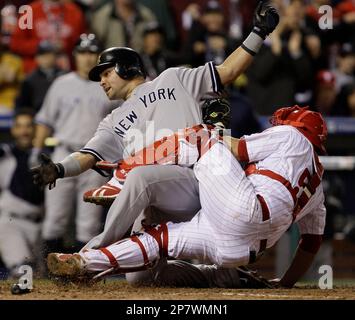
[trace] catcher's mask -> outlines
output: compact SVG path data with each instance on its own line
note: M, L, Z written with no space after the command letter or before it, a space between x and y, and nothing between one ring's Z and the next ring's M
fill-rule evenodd
M287 107L281 108L275 111L270 120L270 122L273 126L280 125L290 125L298 129L313 145L316 149L318 153L322 154L326 154L326 150L324 144L327 138L327 127L325 122L322 116L319 112L314 112L307 109L310 107L300 107L296 105L292 107Z

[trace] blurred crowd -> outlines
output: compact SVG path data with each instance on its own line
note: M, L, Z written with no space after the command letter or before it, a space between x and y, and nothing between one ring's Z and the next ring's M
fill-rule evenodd
M74 68L72 51L80 34L84 32L94 33L104 48L115 46L131 47L141 53L150 78L154 78L168 67L183 65L198 66L212 60L218 65L235 48L250 31L256 0L203 0L189 1L157 0L153 1L141 0L53 0L19 1L0 1L1 15L0 112L5 113L16 108L29 107L38 110L46 90L55 77ZM236 91L249 101L251 107L258 115L270 115L278 107L291 104L308 105L328 116L355 116L355 89L354 80L355 58L355 5L353 0L274 0L274 4L281 14L282 19L277 29L266 42L251 68L228 89L232 94ZM21 5L30 5L33 13L32 20L28 16L28 10ZM322 9L324 5L330 5L332 9L331 15ZM322 23L328 29L321 29Z
M34 262L32 253L42 235L38 225L43 219L44 192L21 182L30 178L22 167L26 162L26 169L33 163L31 157L44 148L44 140L70 124L75 127L96 129L86 123L69 123L65 113L75 101L71 101L70 90L79 85L83 99L95 91L79 78L87 80L88 70L95 65L100 50L114 46L124 46L133 48L141 54L149 79L153 79L167 68L181 65L195 67L211 61L218 65L239 45L252 28L253 13L258 0L153 0L38 0L34 1L18 0L0 0L0 115L14 114L14 124L11 132L14 143L8 148L0 148L0 250L3 262L11 271L21 264ZM233 136L237 137L259 131L258 115L270 115L280 107L296 104L307 105L326 116L355 117L355 0L276 0L272 3L280 11L281 19L277 28L266 41L250 68L225 90L232 107L231 129ZM46 222L48 235L56 233L56 241L44 236L47 250L62 250L63 230L58 229L59 225L68 223L70 217L66 216L59 222ZM51 129L43 132L35 153L30 142L34 137L34 119ZM83 226L73 237L79 247L94 235ZM79 188L77 181L68 189L66 198L79 194L78 201L82 193L74 188ZM16 233L4 221L9 218L18 219L19 223ZM18 246L18 238L23 240L23 251L13 256L14 240ZM51 205L56 212L63 205L63 201L53 200ZM72 149L76 150L92 132L88 132ZM95 115L97 124L109 110L105 107L105 112ZM328 18L322 8L327 4L332 10ZM16 204L18 211L8 209L5 204ZM12 176L7 178L2 175L10 169ZM24 199L29 206L25 208L18 198ZM320 28L320 20L329 28ZM95 107L105 102L95 100ZM66 130L68 139L74 135ZM29 216L22 216L25 210ZM95 49L91 48L95 39ZM50 205L46 204L46 214Z

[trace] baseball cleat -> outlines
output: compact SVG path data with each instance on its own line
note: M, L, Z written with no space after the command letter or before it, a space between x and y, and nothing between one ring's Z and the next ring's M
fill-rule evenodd
M54 253L50 253L47 257L47 266L50 273L55 276L66 277L71 277L82 276L88 273L85 267L86 264L83 258L78 254L70 254Z
M118 188L108 183L106 183L106 184L96 189L92 189L84 193L83 198L84 201L104 206L110 206L116 198L119 193L121 190L121 188Z
M84 201L104 206L110 206L116 198L122 189L127 175L128 174L125 170L121 169L115 169L113 176L109 182L96 189L92 189L84 193L83 198Z

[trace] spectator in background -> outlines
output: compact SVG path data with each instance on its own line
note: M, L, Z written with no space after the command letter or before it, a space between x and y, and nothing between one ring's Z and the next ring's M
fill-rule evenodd
M304 6L302 2L295 0L285 10L278 27L272 34L259 53L257 59L255 59L247 74L249 78L247 93L256 109L259 114L268 115L272 114L277 108L285 105L302 104L308 104L311 98L311 90L313 75L312 62L312 58L307 41L308 36L302 24L304 15Z
M177 34L175 26L175 22L171 8L171 1L163 0L153 0L155 1L147 0L136 0L141 4L145 6L151 10L155 15L159 24L162 28L164 30L166 47L171 50L176 49L177 47Z
M142 41L144 30L147 24L154 21L156 22L156 18L152 12L143 5L137 4L135 0L115 0L109 2L97 10L93 12L90 20L92 30L98 37L104 48L121 46L126 47L130 47L138 51L141 51L143 46Z
M335 31L336 39L342 43L346 42L350 42L355 47L355 4L353 0L345 0L337 4L335 8L334 13L336 17L338 17L340 23L336 26Z
M165 48L165 42L164 31L157 23L153 22L148 24L144 31L143 36L143 49L140 53L145 68L148 76L151 80L155 78L162 72L168 68L174 66L178 65L180 61L179 56L170 51Z
M70 69L71 54L75 45L76 41L85 28L85 22L83 14L79 7L73 3L63 0L38 0L31 3L33 14L33 28L22 29L19 24L12 35L10 43L10 49L21 56L24 61L25 71L27 74L34 70L36 66L35 59L35 55L37 51L38 45L42 40L46 40L52 43L58 51L58 62L63 69Z
M194 21L189 32L184 55L187 63L194 67L202 65L208 61L212 61L217 64L222 63L236 45L228 36L228 31L222 9L217 1L208 1L199 19Z
M0 113L7 114L11 113L13 111L15 104L15 100L21 83L24 77L23 66L22 60L16 55L15 55L9 51L5 44L1 43L1 34L0 37Z
M35 265L39 260L41 250L40 241L41 221L43 217L43 208L44 192L37 186L33 184L31 175L29 172L29 158L31 151L34 132L33 114L31 110L22 109L15 115L11 133L14 140L13 144L5 144L0 146L0 169L1 173L0 178L0 255L5 265L10 272L10 276L16 276L18 267L22 265Z
M18 96L16 100L16 109L25 108L31 108L36 114L39 110L43 102L46 93L49 87L56 77L64 73L56 64L56 50L52 43L45 40L40 42L35 57L37 68L24 79Z
M339 94L338 99L338 106L339 106L336 110L335 115L340 116L347 116L354 117L355 119L355 81L344 86Z
M333 72L335 76L335 80L336 88L337 92L340 92L341 88L345 85L352 83L354 81L355 63L355 51L353 46L349 43L344 43L341 47L337 56L336 63L336 68Z
M315 86L314 97L314 102L312 105L317 109L315 110L321 113L325 116L333 115L336 111L336 106L337 92L335 82L335 77L333 73L327 70L322 70L317 73Z

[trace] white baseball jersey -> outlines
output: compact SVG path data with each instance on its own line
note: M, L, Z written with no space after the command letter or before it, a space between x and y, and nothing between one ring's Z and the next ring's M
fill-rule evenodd
M53 136L59 140L60 144L67 146L72 150L78 150L83 147L92 136L97 128L100 122L113 108L117 102L110 102L98 83L83 79L75 72L71 72L57 78L49 88L42 106L35 119L37 123L43 124L53 129Z
M298 197L302 193L303 189L299 186L299 180L306 169L311 174L313 174L316 166L313 154L313 147L309 140L298 130L291 126L284 126L274 126L260 133L244 137L249 162L256 162L256 168L270 170L280 175L290 182L293 187L299 187ZM257 174L253 174L248 177L254 186L256 193L263 196L267 204L272 217L274 212L281 212L285 215L291 215L295 204L290 193L280 182L265 176ZM296 217L301 234L323 234L325 223L325 217L326 211L324 205L324 197L322 185L320 184L315 193L307 204Z
M114 162L123 158L163 137L171 134L179 129L201 123L202 116L201 109L204 98L219 93L222 89L217 71L213 63L209 62L203 66L194 69L182 68L169 68L153 81L146 82L135 88L130 97L120 107L115 110L101 122L95 135L80 151L93 154L99 159Z

